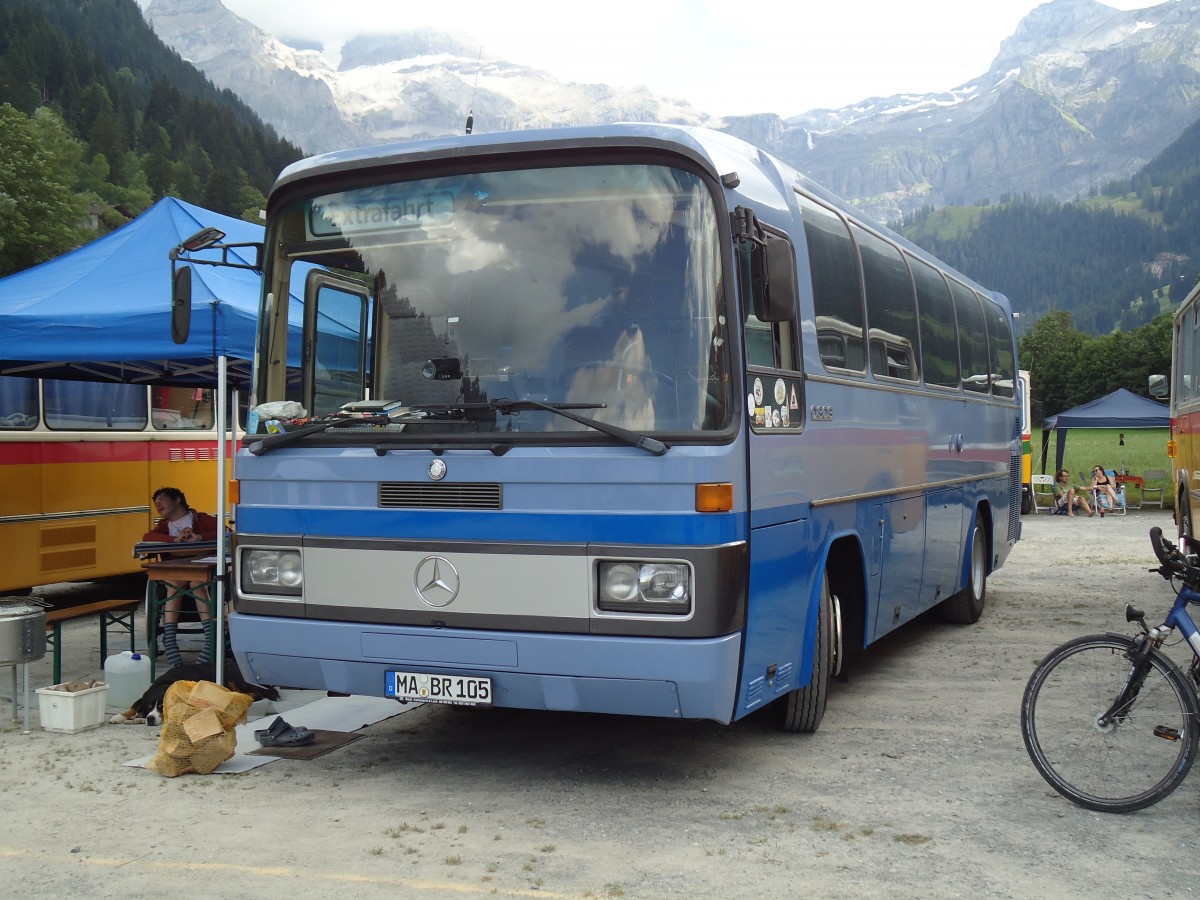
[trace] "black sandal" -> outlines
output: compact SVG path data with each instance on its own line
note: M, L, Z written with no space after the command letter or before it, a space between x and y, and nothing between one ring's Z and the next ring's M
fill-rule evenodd
M254 734L257 741L264 747L290 747L303 746L315 742L315 733L306 727L300 726L292 726L279 715L268 729L256 730Z

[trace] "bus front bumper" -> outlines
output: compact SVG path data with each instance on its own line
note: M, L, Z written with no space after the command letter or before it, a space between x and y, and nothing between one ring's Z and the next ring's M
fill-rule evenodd
M742 639L741 633L702 639L675 639L421 628L234 614L229 617L231 642L241 671L250 680L265 685L324 690L367 696L385 696L387 673L397 671L450 675L486 676L492 680L492 705L500 707L712 720L728 724L733 716Z

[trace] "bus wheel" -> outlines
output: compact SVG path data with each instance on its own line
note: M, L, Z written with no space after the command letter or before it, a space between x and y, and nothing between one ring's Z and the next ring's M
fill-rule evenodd
M817 628L810 684L794 690L776 700L780 713L780 722L783 729L790 732L816 732L825 712L828 684L834 660L834 631L837 626L832 617L834 608L830 593L828 574L823 579L817 621ZM840 634L836 640L840 646Z
M944 621L955 624L972 624L978 621L982 614L985 605L987 570L987 543L982 526L976 521L971 540L970 562L968 570L968 584L961 592L948 598L941 603L939 613Z

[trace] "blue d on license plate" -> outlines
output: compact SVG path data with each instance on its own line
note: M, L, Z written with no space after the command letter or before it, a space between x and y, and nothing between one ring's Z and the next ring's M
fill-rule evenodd
M400 700L472 706L490 706L492 701L491 682L489 678L481 677L405 672L386 672L386 696Z

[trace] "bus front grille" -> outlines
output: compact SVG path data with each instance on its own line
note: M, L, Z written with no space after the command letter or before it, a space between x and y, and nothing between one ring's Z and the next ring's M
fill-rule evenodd
M435 484L419 482L383 482L378 485L378 504L380 508L476 509L487 510L502 510L502 489L500 484L478 483L465 483Z

